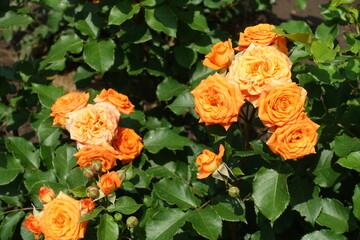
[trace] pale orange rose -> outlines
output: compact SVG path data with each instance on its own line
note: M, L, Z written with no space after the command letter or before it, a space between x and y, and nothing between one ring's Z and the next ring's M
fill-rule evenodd
M208 53L205 57L204 62L203 60L203 65L208 67L214 70L217 70L223 68L227 68L231 63L231 62L234 58L234 49L232 48L232 44L231 39L228 39L228 41L220 42L216 43L212 48L212 52Z
M251 43L255 44L257 46L268 46L272 45L276 47L285 54L287 51L286 43L286 39L280 35L273 32L271 31L275 29L275 25L265 24L258 24L258 25L245 28L244 33L241 32L238 44L240 46L234 49L240 51L244 50L249 47Z
M200 116L200 123L204 122L207 125L216 124L220 124L227 130L230 126L232 122L236 122L238 120L238 116L241 106L245 103L241 92L235 90L234 86L228 82L224 77L217 73L213 74L206 79L201 82L191 93L194 97L195 112Z
M51 201L55 198L55 194L53 190L44 186L42 186L39 191L39 196L40 202L45 203L49 203Z
M80 203L81 214L83 215L91 212L95 209L95 203L93 199L89 198L84 198L86 199L83 199L79 201Z
M57 99L51 108L52 114L51 112L50 116L54 117L53 124L54 125L65 126L66 124L67 118L69 113L82 108L86 107L89 99L89 93L71 92Z
M40 224L41 230L44 235L46 240L75 240L83 238L86 229L87 221L83 222L79 222L82 215L81 210L80 202L68 196L61 191L56 198L52 201L44 205L43 215L40 218Z
M31 214L29 214L23 224L26 229L34 233L34 239L38 239L40 234L42 233L40 227L40 225L39 218L34 216Z
M261 94L259 100L259 107L258 116L262 121L264 125L271 128L283 126L284 124L291 123L297 119L304 111L304 106L306 98L307 93L305 89L299 86L295 83L291 83L283 85L269 89L271 90L265 89Z
M91 165L95 159L101 162L102 166L102 172L105 172L111 169L117 165L116 161L118 158L118 153L112 146L107 143L101 143L103 144L95 145L86 145L82 148L76 153L73 155L78 159L77 164L82 168L84 168Z
M95 99L94 97L94 102L98 103L103 102L107 102L115 106L119 111L120 112L124 114L129 114L133 112L134 112L134 106L126 95L120 93L110 88L107 90L103 89L100 94L98 94Z
M216 154L206 149L197 157L196 164L198 164L198 173L197 178L199 179L203 179L207 177L215 171L222 163L222 158L224 154L224 150L225 150L224 146L221 144L219 147L219 154Z
M112 105L108 103L104 102L105 103L98 103L94 105L89 105L82 109L73 112L69 114L69 118L66 127L70 134L71 139L78 141L78 147L84 145L88 144L95 145L105 142L111 143L112 140L116 132L120 116L119 111Z
M100 178L100 182L97 183L97 185L105 195L107 195L113 192L118 188L121 186L122 181L119 177L117 173L113 171L110 172L101 176Z
M291 83L291 68L292 64L288 57L273 47L269 46L264 47L252 45L241 55L238 55L232 63L229 68L228 74L226 76L227 79L234 84L237 84L244 97L256 107L259 96L265 87L270 83L276 81L278 86L279 85L287 83Z
M272 152L276 154L280 154L285 160L290 159L298 159L310 154L316 153L315 148L317 141L318 134L316 132L319 126L308 118L306 116L304 112L298 119L298 120L290 124L286 124L281 127L276 128L275 132L272 135L268 140L266 144L268 145Z
M124 164L131 162L134 159L139 155L140 155L142 148L143 148L142 139L133 129L125 128L118 127L117 134L114 139L113 144L114 149L118 151L119 153L119 158L122 162Z

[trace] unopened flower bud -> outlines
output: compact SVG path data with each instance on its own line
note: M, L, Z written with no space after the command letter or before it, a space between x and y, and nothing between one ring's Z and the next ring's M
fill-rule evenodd
M121 181L125 179L126 178L126 174L124 170L119 170L116 172L118 176Z
M235 186L233 186L229 188L228 191L229 196L234 197L238 197L240 194L239 188Z
M124 216L120 213L116 213L114 216L115 221L117 222L121 222L121 221L123 217Z
M137 226L139 222L137 218L135 216L131 216L127 219L126 224L128 228L133 228Z
M39 198L41 202L46 204L47 203L51 202L55 197L55 193L54 192L51 188L48 188L44 186L40 188L39 193Z
M90 198L91 198L95 199L99 197L99 192L98 188L97 188L93 186L89 186L86 190L86 195Z
M143 200L143 204L144 202L145 206L150 207L153 205L153 201L154 202L152 197L148 195L145 195Z
M99 172L102 168L102 163L98 160L94 160L91 165L91 167L94 173L95 172Z
M83 169L83 174L86 178L91 179L94 177L94 173L91 167L87 167Z

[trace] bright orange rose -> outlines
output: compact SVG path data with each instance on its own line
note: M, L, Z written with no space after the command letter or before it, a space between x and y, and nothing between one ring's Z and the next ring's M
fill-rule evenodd
M94 105L89 105L82 109L73 112L69 114L69 118L67 123L66 128L70 133L71 139L76 140L80 146L88 144L97 145L106 142L111 143L112 140L116 132L115 132L119 122L120 114L116 108L112 105L108 103L104 102L105 103L98 103Z
M46 240L77 240L83 238L86 229L87 221L83 222L79 222L82 215L81 210L80 202L68 196L61 191L56 198L52 201L44 205L43 213L40 219L40 226Z
M89 99L89 93L71 92L57 99L51 108L52 112L50 116L54 117L53 125L57 125L62 126L62 127L66 125L67 118L69 113L82 108L86 107Z
M229 81L238 85L240 90L246 99L252 103L256 107L259 96L265 87L271 82L278 81L278 85L292 82L291 81L291 68L292 64L288 57L275 48L270 46L264 47L252 45L242 54L238 56L232 63L229 68L229 71L226 77Z
M49 203L51 201L55 198L55 194L53 190L44 186L42 186L39 191L39 196L40 202L45 203Z
M119 177L117 173L113 171L110 172L101 176L100 178L100 182L97 183L97 185L105 195L107 195L113 192L118 188L121 186L122 181Z
M98 94L95 99L94 97L94 102L98 103L103 102L107 102L115 106L119 111L120 112L124 114L129 114L133 112L134 112L134 106L126 95L120 93L110 88L107 90L103 89L100 94Z
M140 155L142 148L143 148L142 139L133 129L125 128L118 127L117 134L114 139L113 144L114 149L118 151L119 153L119 158L122 162L124 164L131 162L134 159L139 155Z
M283 125L282 127L278 127L266 143L272 151L276 154L280 154L285 160L290 159L294 159L301 158L305 156L310 154L315 153L315 147L317 140L318 135L316 131L320 126L312 121L303 113L297 121L290 124Z
M216 124L220 124L227 130L230 126L232 122L236 122L238 120L238 116L241 106L245 103L242 95L239 91L235 91L234 86L228 82L224 77L217 73L213 74L206 79L201 82L191 93L194 97L195 110L200 117L199 123L203 122L207 125Z
M86 145L82 148L76 153L73 155L78 159L77 164L82 168L84 168L91 165L95 159L102 163L102 172L105 172L111 169L117 165L116 161L118 158L118 152L111 146L107 143L103 143L99 145Z
M285 124L291 123L297 119L304 111L304 105L306 98L307 93L305 89L299 86L295 83L291 83L283 85L270 89L271 90L265 89L261 94L259 100L259 109L258 116L262 121L264 125L271 128L283 126Z
M212 48L212 52L208 53L205 57L204 62L203 60L203 65L215 70L223 68L227 68L231 63L231 62L234 58L234 49L232 48L232 44L231 39L228 39L228 41L216 43Z
M92 212L95 208L95 201L94 203L93 199L89 198L85 198L85 199L80 200L80 204L81 212L82 215Z
M222 163L222 158L224 154L224 150L225 150L224 146L221 144L219 147L219 154L217 155L214 153L208 150L203 150L202 154L201 154L197 157L196 164L198 164L198 172L199 172L197 176L198 179L203 179L207 177L215 171Z
M38 239L40 234L42 233L40 227L39 218L34 216L31 214L29 214L23 224L26 229L34 233L34 239Z
M286 39L280 35L273 32L271 31L275 29L275 26L268 24L258 24L258 25L245 28L244 33L241 32L238 44L240 46L234 49L240 51L244 50L249 47L251 43L255 44L257 46L268 46L273 45L277 47L278 49L284 53L288 52L287 51L286 43Z

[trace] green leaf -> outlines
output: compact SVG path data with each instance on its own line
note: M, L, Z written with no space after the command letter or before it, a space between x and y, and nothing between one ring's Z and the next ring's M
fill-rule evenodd
M40 163L39 152L37 151L32 143L21 137L7 137L6 140L6 145L7 149L15 155L15 157L20 159L24 167L32 169L38 169L40 165Z
M77 29L84 35L87 36L89 36L94 39L97 38L97 37L99 33L99 24L100 22L96 14L93 15L91 12L88 12L87 16L83 18L80 19L76 19L80 16L76 16L75 27Z
M348 222L350 211L349 209L344 207L341 202L335 199L331 199L327 198L322 200L322 204L323 208L319 216L316 221L319 225L327 227L334 231L338 233L343 233L348 231L349 229L349 224Z
M117 240L119 236L119 227L112 216L108 214L102 214L100 217L100 222L97 233L97 238L100 239L113 240Z
M337 163L346 168L355 170L359 172L360 172L360 151L356 151L358 152L353 152L348 155L348 156L340 158L337 162Z
M339 234L329 230L318 230L320 231L315 231L311 233L305 235L300 239L303 240L340 240L346 240L347 238L342 235Z
M114 62L115 57L114 59L115 44L113 40L109 39L110 40L103 40L99 41L93 40L89 40L84 46L84 59L87 64L91 67L97 71L101 73L104 73L110 69Z
M211 240L215 240L219 238L221 234L222 230L222 221L218 214L209 206L206 207L198 210L194 210L188 213L187 221L191 222L194 229L202 236Z
M182 150L184 146L189 146L193 143L187 138L179 135L173 131L167 128L157 128L159 129L149 131L144 137L143 141L145 148L146 149L150 152L155 154L164 148L167 148L171 150Z
M25 215L23 211L16 211L18 212L13 212L7 215L6 216L2 221L1 225L0 226L0 239L3 240L9 240L13 239L12 237L15 232L16 227L19 222L24 216Z
M299 212L301 216L305 218L306 221L312 223L310 224L314 224L322 209L322 202L321 198L314 198L302 203L296 205L293 209Z
M78 186L72 189L69 189L69 190L75 197L86 198L87 196L86 191L87 187L85 186Z
M187 90L186 90L181 93L178 96L168 107L169 108L177 115L181 115L187 111L189 109L193 108L194 106L194 98L192 94Z
M67 176L66 177L66 184L67 184L69 188L74 188L78 186L82 186L87 184L88 180L83 174L83 170L79 167L76 167L72 169L71 170Z
M102 206L99 206L96 208L91 212L83 215L79 220L79 222L87 221L93 219L99 215L102 211L102 210L106 209Z
M59 143L59 138L61 134L60 128L58 127L53 126L53 118L49 116L49 117L43 119L40 124L37 130L37 133L41 144L45 146L51 147L52 146L57 146L60 142Z
M210 31L208 26L207 23L206 17L199 11L188 11L182 13L181 17L184 22L188 24L188 26L194 30L195 30L207 33Z
M48 54L46 58L40 62L40 70L45 68L49 68L48 64L55 64L55 65L60 62L60 63L65 61L65 56L67 52L76 53L80 53L82 49L83 45L83 41L77 34L73 33L65 35L63 35L52 45Z
M321 153L319 161L313 173L316 177L315 176L314 182L318 185L322 187L330 187L335 183L337 179L341 174L333 170L332 165L333 152L329 150L323 150Z
M280 29L285 29L287 33L294 34L301 32L307 32L311 33L312 32L310 26L304 21L299 21L291 20L293 21L288 21L281 24L279 26Z
M24 170L19 160L14 157L15 156L8 155L4 153L0 153L0 162L2 163L6 163L6 166L2 167L0 167L0 177L1 175L0 182L0 186L2 185L6 185L13 181L18 175L18 174L23 172Z
M114 6L110 11L108 23L111 25L119 25L126 21L126 20L130 19L136 14L140 11L140 7L137 3L133 3L133 4L129 1L123 1Z
M194 195L191 191L190 186L184 183L174 179L174 180L167 179L163 179L158 182L154 184L153 191L158 197L164 200L170 204L175 204L184 210L191 208L195 208L199 206L200 200L194 196Z
M35 83L32 83L32 92L38 94L39 100L42 105L46 108L51 108L51 107L57 99L63 95L64 95L64 92L62 87L47 86Z
M359 79L360 65L360 61L359 59L352 58L348 60L347 59L347 63L345 69L345 73L348 78L352 80L357 80Z
M245 205L240 199L235 197L231 197L227 195L218 195L210 205L223 220L234 222L240 221L246 223L245 212Z
M175 80L171 78L167 78L157 86L156 94L159 100L164 101L170 100L172 97L177 96L186 88L186 85L182 84Z
M355 217L359 220L360 218L360 184L359 184L357 185L356 185L354 189L354 193L352 197L353 207L353 213Z
M66 179L69 175L72 168L76 165L77 160L73 155L77 152L76 147L65 144L57 149L55 155L54 161L53 163L57 177L63 180L67 180Z
M307 0L296 0L297 5L299 9L304 10L306 9L307 5Z
M190 81L192 84L197 86L200 82L201 80L205 79L210 75L214 73L215 71L209 68L205 67L202 63L203 62L198 62L192 74L191 73Z
M253 196L254 202L264 216L270 220L272 224L285 210L290 200L290 196L288 191L287 178L289 174L278 173L278 172L272 169L261 168L256 174L253 183Z
M185 68L190 69L192 65L196 62L197 58L197 53L193 48L186 46L182 45L178 45L174 47L174 54L176 62L181 66Z
M327 22L322 22L317 28L315 33L315 37L318 39L325 41L330 37L336 38L339 32L338 26L335 24L331 24Z
M141 204L137 204L135 200L132 198L127 196L123 196L117 199L116 199L115 203L109 206L107 209L110 212L115 212L115 211L119 212L123 214L129 215L134 213L143 205Z
M146 232L146 239L151 240L167 240L172 239L175 234L178 230L178 229L184 225L185 221L186 214L182 211L176 208L165 208L164 210L155 214L146 224L145 230Z
M7 11L4 16L0 18L0 29L3 29L15 26L25 26L35 21L28 15L19 14L13 11Z
M325 41L319 40L315 41L314 41L311 46L311 53L313 54L314 58L315 61L320 63L333 60L335 59L337 52L339 52L339 46L338 46L334 49L328 46L328 45Z
M166 5L161 5L151 9L146 7L145 12L145 20L149 27L157 31L161 31L168 35L172 37L176 37L177 27L178 23L177 22L178 20L176 15L171 8Z
M332 148L335 154L340 157L344 157L350 154L351 152L358 151L360 150L360 139L351 137L345 134L344 134L340 136L336 136L333 142L332 143Z

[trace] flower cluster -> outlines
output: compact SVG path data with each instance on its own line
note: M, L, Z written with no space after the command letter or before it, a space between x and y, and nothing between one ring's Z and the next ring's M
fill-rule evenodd
M88 198L80 200L76 200L62 192L61 192L55 197L53 190L45 187L42 187L39 192L39 197L41 202L44 203L43 209L41 212L37 212L33 214L29 214L24 222L24 227L34 233L34 238L37 240L42 233L46 239L54 239L75 240L83 238L86 229L87 221L80 221L81 217L85 214L92 212L95 208L95 204L92 199Z
M191 92L194 97L195 112L200 116L199 122L207 125L219 124L228 130L233 122L237 122L242 105L247 101L251 103L254 108L258 108L259 119L274 133L266 143L274 153L279 154L285 159L296 159L315 152L318 125L310 120L303 111L307 93L306 90L294 83L291 78L291 70L292 64L286 53L286 41L284 37L272 31L275 27L269 24L260 24L245 29L240 35L238 47L232 48L231 39L217 43L212 47L212 51L206 55L203 64L211 69L220 71L205 79ZM204 162L209 165L208 161L196 160L199 165L198 179L206 175Z

